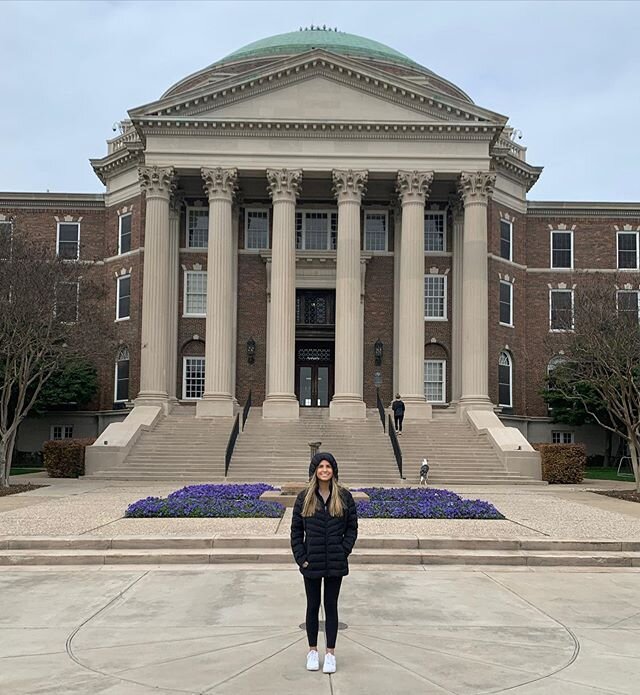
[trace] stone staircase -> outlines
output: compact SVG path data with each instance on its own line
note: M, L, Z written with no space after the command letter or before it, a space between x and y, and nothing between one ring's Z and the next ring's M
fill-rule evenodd
M332 453L338 462L341 482L350 485L384 485L401 483L392 448L388 437L383 431L377 410L368 410L366 420L329 420L329 409L301 409L299 421L263 420L261 408L252 408L243 432L237 441L227 478L234 481L264 481L276 484L308 480L309 442L322 441L321 449Z
M226 449L235 418L226 418L204 419L195 417L195 406L176 405L170 414L160 421L152 430L142 433L122 466L108 470L100 471L86 477L92 479L99 479L149 481L200 481L205 482L220 481L224 480L225 456Z
M414 485L419 483L419 471L422 459L426 457L430 466L429 483L431 487L473 484L542 484L537 480L508 472L498 457L486 434L475 432L471 424L459 421L455 413L434 411L432 421L404 421L402 435L398 437L403 457L403 472L407 483Z

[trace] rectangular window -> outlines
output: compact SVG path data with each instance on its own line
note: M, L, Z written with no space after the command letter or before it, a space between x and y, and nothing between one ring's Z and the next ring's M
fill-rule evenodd
M551 268L555 268L562 269L566 268L570 269L573 268L573 231L551 231Z
M366 211L364 218L364 249L367 251L387 251L387 228L388 220L387 213L383 211L379 212L375 211Z
M205 357L184 357L183 370L183 399L192 400L201 398L204 390L205 372Z
M637 323L640 319L640 293L637 291L622 290L617 292L617 306L618 316L622 317L626 317L632 321L632 323Z
M55 311L55 315L58 320L65 323L75 323L78 319L79 282L61 282L56 287Z
M129 365L130 365L128 352L126 352L116 361L115 392L115 402L123 402L129 400Z
M574 432L568 431L552 431L552 444L574 444Z
M638 232L617 232L617 245L618 269L639 269L639 263Z
M513 226L510 221L500 220L500 254L501 258L511 261L513 260L512 251L512 246Z
M425 319L432 320L447 320L447 277L444 275L425 275L424 281L425 295Z
M68 259L75 260L79 259L79 251L80 223L58 223L57 228L57 255L64 259Z
M246 210L245 217L245 248L258 250L269 248L269 214L267 210Z
M203 208L187 207L187 221L186 234L187 248L207 248L208 242L208 220L209 212L208 208Z
M446 251L446 215L445 211L427 211L424 216L424 246L425 252L442 252Z
M337 212L323 211L298 211L296 214L296 248L303 250L335 250L337 243Z
M207 276L207 271L185 271L184 294L184 316L206 317L206 312Z
M68 439L73 438L73 425L55 425L51 427L51 431L50 433L51 439L56 440Z
M446 402L446 364L445 360L424 360L424 394L427 401L433 403L442 403Z
M129 213L119 217L118 253L123 254L129 252L131 249L131 233L132 217L131 213Z
M116 320L130 319L131 278L130 275L117 277Z
M550 290L550 330L555 331L564 331L573 330L573 290Z
M499 320L502 325L513 326L513 286L511 283L504 281L500 281L499 312Z

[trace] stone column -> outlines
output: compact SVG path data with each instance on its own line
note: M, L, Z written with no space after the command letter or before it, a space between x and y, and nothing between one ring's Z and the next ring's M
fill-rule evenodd
M488 395L488 315L487 218L488 202L493 190L496 175L489 172L463 172L460 177L459 188L464 206L463 251L462 339L462 377L459 410L464 411L473 409L482 410L491 410L493 406Z
M460 197L451 197L450 204L452 215L452 223L453 227L452 240L453 259L452 257L453 285L451 290L452 312L452 342L450 372L451 376L451 401L457 403L461 397L462 369L462 327L463 323L462 314L463 278L463 237L464 211Z
M184 195L182 191L176 191L171 198L169 213L169 251L168 274L168 303L167 310L168 332L167 391L170 402L177 402L176 384L177 378L178 327L179 281L180 264L179 258L180 217L183 210Z
M425 202L433 177L433 172L409 171L399 171L397 188L402 207L399 314L399 338L398 355L399 367L398 390L406 408L405 415L407 419L431 419L431 406L426 401L424 395L424 278L425 272L424 249L424 212Z
M209 223L207 263L207 301L205 363L205 385L202 399L196 403L196 416L201 417L223 416L231 417L234 412L232 387L233 313L233 252L232 205L237 183L237 169L203 168L202 175L209 200Z
M268 392L263 407L263 418L298 419L299 406L295 393L295 287L296 265L295 230L295 207L300 188L302 170L267 169L268 187L273 203L272 258L269 313L268 350Z
M161 168L155 167L138 167L141 188L146 194L146 205L143 280L143 296L142 311L140 391L136 400L136 405L159 405L166 408L168 396L167 392L168 332L167 310L169 302L169 288L168 275L170 251L169 208L170 197L175 185L173 167Z
M338 203L336 294L335 375L335 392L330 405L330 417L337 419L366 419L366 408L363 400L362 389L363 354L361 295L362 283L360 257L361 235L361 201L368 176L367 171L333 170L334 189Z

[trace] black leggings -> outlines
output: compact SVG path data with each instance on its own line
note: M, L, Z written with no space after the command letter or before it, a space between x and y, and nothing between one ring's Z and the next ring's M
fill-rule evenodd
M330 649L335 648L338 628L338 598L343 577L324 577L324 603L325 617L326 647ZM306 620L306 628L309 646L317 646L319 624L318 617L321 600L321 588L322 578L305 578L304 580L307 599Z
M404 414L400 415L394 415L395 425L396 432L397 431L402 431L402 426L404 415Z

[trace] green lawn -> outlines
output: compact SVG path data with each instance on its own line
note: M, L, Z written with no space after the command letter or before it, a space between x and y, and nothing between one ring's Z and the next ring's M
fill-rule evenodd
M586 468L585 473L585 479L614 480L626 482L633 482L633 476L629 471L625 476L624 474L619 476L616 474L617 468L604 468L598 467L596 468Z
M37 473L45 470L42 468L21 468L13 467L11 470L11 475L22 475L32 473Z

